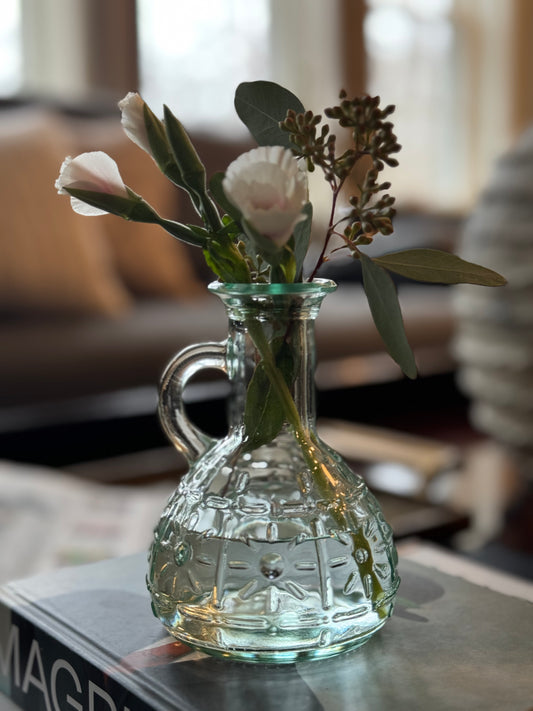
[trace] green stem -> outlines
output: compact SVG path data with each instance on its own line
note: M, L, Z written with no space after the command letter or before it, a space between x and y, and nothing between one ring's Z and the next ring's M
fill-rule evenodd
M292 426L303 455L312 473L314 481L318 491L322 497L327 498L334 489L337 483L329 467L319 460L314 453L318 448L318 444L303 425L297 408L289 388L282 374L277 367L267 338L260 323L251 318L247 323L247 330L261 356L265 370L274 389L284 409L286 419ZM352 531L351 534L355 550L362 548L368 552L368 557L366 561L358 563L361 576L370 575L373 583L373 598L376 602L384 593L383 588L373 568L373 560L370 548L362 531L357 533ZM339 508L334 507L331 514L342 529L345 525L345 516ZM386 616L389 612L382 607L377 609L380 616Z
M206 240L186 226L180 223L160 217L158 214L155 219L151 221L161 226L170 234L181 241L197 247L205 248Z
M222 223L217 209L213 202L205 192L203 195L199 195L201 216L208 229L216 233L222 228Z

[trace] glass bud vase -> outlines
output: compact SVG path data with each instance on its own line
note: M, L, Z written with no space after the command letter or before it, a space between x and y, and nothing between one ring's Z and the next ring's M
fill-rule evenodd
M160 389L160 419L169 438L189 461L189 470L170 499L156 528L149 558L148 584L155 614L172 635L190 646L210 654L252 662L280 663L328 657L365 643L390 617L399 580L396 570L397 558L391 531L373 494L338 454L318 438L315 426L314 377L315 357L314 322L323 298L337 287L332 281L317 280L307 284L211 284L209 288L223 300L229 317L229 334L225 343L206 343L183 350L167 367ZM182 395L187 381L202 368L219 369L227 373L232 389L228 410L229 430L224 439L211 439L187 419Z

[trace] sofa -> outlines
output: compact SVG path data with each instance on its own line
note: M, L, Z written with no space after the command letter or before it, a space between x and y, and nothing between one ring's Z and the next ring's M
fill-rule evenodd
M67 196L58 196L53 185L64 157L89 150L104 150L116 159L126 183L167 216L186 222L194 219L185 197L159 173L151 159L124 136L117 113L102 115L31 103L0 110L0 342L0 433L32 429L39 425L39 418L53 409L54 417L68 421L73 401L83 408L90 398L105 396L108 409L115 393L150 390L149 403L165 364L176 351L191 343L223 339L227 330L222 305L205 288L211 277L197 251L176 241L157 226L129 223L111 215L87 218L72 212ZM317 342L320 367L319 387L342 388L377 379L396 379L400 375L383 352L383 347L373 324L361 285L343 261L331 263L323 274L339 281L338 291L327 299L317 323ZM448 290L444 287L399 284L407 333L423 368L451 369L448 348L454 325ZM399 221L409 243L420 241L438 246L453 240L456 224L406 216ZM224 169L229 161L249 146L246 139L230 142L201 134L193 138L209 172Z

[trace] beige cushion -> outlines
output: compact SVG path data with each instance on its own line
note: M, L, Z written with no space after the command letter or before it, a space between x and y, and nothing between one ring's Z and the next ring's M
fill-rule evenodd
M26 110L13 110L2 114L0 123L0 310L5 311L110 314L119 314L129 306L130 298L114 270L106 243L102 224L95 218L83 218L72 211L68 197L57 195L54 185L62 160L71 150L60 125L43 113Z
M179 242L157 225L130 222L112 215L107 215L100 218L106 230L116 269L129 289L140 296L165 296L179 298L190 298L205 294L205 288L196 276L189 253L189 247ZM102 150L110 155L117 163L124 182L166 218L177 219L181 203L189 198L163 176L151 158L127 138L120 125L120 116L118 109L116 118L77 122L76 133L79 152Z

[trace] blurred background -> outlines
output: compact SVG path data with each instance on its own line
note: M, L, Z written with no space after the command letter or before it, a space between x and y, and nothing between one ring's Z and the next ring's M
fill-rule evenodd
M450 249L502 272L510 282L504 290L459 289L397 282L405 323L419 365L420 379L407 383L382 348L368 312L356 265L342 256L332 260L322 274L340 284L318 322L318 413L331 442L359 466L386 501L397 537L421 536L530 576L533 366L533 137L528 129L533 118L533 4L524 0L195 0L3 0L0 22L0 300L0 536L24 541L1 566L3 579L61 564L126 552L143 543L131 534L133 520L147 520L139 538L148 540L153 519L184 465L163 439L155 414L158 378L170 357L186 344L225 338L224 313L204 287L212 279L198 254L151 225L128 224L112 216L88 219L75 215L53 188L64 156L102 149L116 159L126 183L169 217L192 223L196 219L183 194L177 194L152 164L122 133L117 103L128 91L139 91L157 115L167 103L189 130L210 175L252 145L233 108L234 89L241 82L267 78L288 87L315 113L336 102L341 87L351 95L370 93L397 107L393 118L401 147L400 166L389 173L398 209L394 235L376 240L369 254L416 246ZM189 386L190 416L213 435L224 432L226 383L211 378ZM314 181L311 196L317 210L314 235L318 241L328 205L327 189Z

